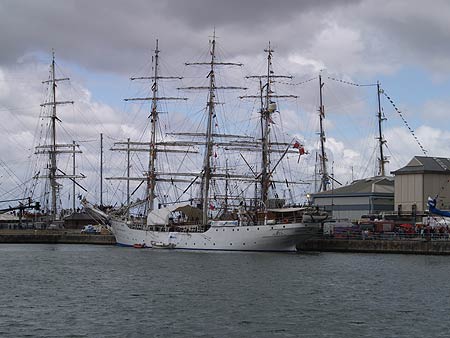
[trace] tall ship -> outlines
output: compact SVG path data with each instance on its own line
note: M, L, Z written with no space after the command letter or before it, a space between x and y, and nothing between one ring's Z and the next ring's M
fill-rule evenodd
M76 200L75 196L76 186L86 191L78 182L86 176L82 174L76 174L76 155L81 153L80 146L73 138L68 141L69 133L62 125L61 114L58 107L66 105L71 105L75 102L63 100L64 94L58 93L59 85L69 80L69 78L60 76L56 71L55 54L53 50L48 79L41 82L45 87L45 100L40 106L39 125L36 129L34 143L34 156L29 156L27 175L30 179L20 184L22 198L11 199L3 202L17 202L18 206L1 209L0 213L16 210L18 217L18 224L11 224L11 226L41 228L61 228L64 224L64 217L72 214L75 210ZM68 196L73 208L68 208L67 203L63 203L63 197ZM62 184L63 180L73 184ZM17 177L11 170L11 176Z
M224 132L223 117L218 114L219 90L238 90L247 88L217 85L218 67L239 67L243 64L217 61L215 34L210 41L209 60L205 62L186 63L190 66L206 67L207 85L177 88L184 90L203 90L208 93L201 128L197 131L161 133L159 102L171 100L186 100L185 98L160 95L159 89L160 81L177 78L161 76L159 68L159 52L157 40L152 66L152 76L138 78L151 80L151 97L127 100L147 100L151 102L149 142L118 142L116 150L127 151L128 156L132 150L149 153L148 168L143 177L131 177L128 170L127 177L111 177L127 181L127 205L117 210L101 211L86 200L82 201L86 209L94 213L108 225L115 236L117 244L124 246L202 250L264 251L296 251L297 244L318 234L323 221L327 216L308 206L289 204L272 191L277 184L295 185L305 183L300 180L280 179L276 172L289 154L302 154L301 144L295 139L285 142L272 138L273 116L277 112L276 99L293 95L276 95L273 85L277 78L292 78L288 76L275 75L272 66L273 51L270 46L264 50L267 54L267 67L264 75L247 76L258 84L257 95L240 96L241 99L252 98L260 105L256 115L258 135L251 136ZM145 198L132 202L129 193L129 183L132 179L146 185ZM191 160L189 170L183 171L181 163L189 155L197 156L197 160ZM175 184L179 195L172 198L169 191ZM132 209L141 206L143 211L133 216ZM176 157L168 161L170 153ZM229 165L239 161L240 165ZM175 161L178 166L171 166Z

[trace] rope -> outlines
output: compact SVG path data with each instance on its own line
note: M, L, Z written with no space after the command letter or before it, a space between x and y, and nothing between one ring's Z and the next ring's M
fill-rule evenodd
M414 130L410 127L408 123L404 117L402 113L397 107L393 101L386 93L384 89L380 90L380 91L389 101L392 105L395 110L400 116L402 120L406 126L424 154L426 156L427 156L427 152L422 145L415 134Z
M277 81L277 83L293 86L303 85L304 84L317 79L319 77L315 77L298 83L290 83L279 81Z
M345 84L346 84L358 87L364 87L373 86L377 86L377 84L360 84L347 81L341 79L337 79L333 77L328 77L330 76L326 77L331 80Z

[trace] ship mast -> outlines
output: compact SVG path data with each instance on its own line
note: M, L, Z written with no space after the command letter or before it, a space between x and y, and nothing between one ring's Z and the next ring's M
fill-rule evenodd
M131 80L153 80L151 88L152 93L152 97L142 97L123 99L126 101L151 101L150 124L150 143L146 142L130 142L129 138L126 142L118 142L114 143L114 146L127 144L127 148L113 148L110 150L126 151L128 160L130 151L149 151L149 158L148 171L146 179L147 183L146 194L148 211L154 210L156 197L155 190L157 180L156 165L156 160L159 149L157 147L157 128L159 115L158 108L158 101L181 100L187 100L187 98L171 97L162 97L158 96L158 92L159 80L168 79L182 79L182 77L172 76L159 76L159 54L160 52L157 38L156 43L155 54L153 58L153 72L152 76L131 77ZM139 178L130 177L128 170L127 173L127 177L111 177L107 179L134 180L143 180ZM130 144L137 146L149 146L149 148L130 148ZM129 196L127 196L127 201L129 201Z
M319 191L327 191L329 183L329 177L327 171L327 167L326 162L328 161L325 150L325 144L326 140L323 125L323 121L325 117L325 111L323 103L322 90L324 84L322 81L321 75L319 75L319 90L320 96L319 94L320 103L319 110L320 132L320 147L321 155L320 153L321 175L321 182L320 186Z
M267 73L263 75L246 76L247 80L252 78L259 79L260 89L260 96L249 95L247 96L242 96L239 98L259 98L261 106L260 112L261 134L261 172L260 176L261 188L261 198L264 208L268 207L269 188L271 183L271 178L274 168L270 169L270 161L271 145L270 134L272 119L272 115L276 109L276 103L271 99L280 98L298 98L294 95L276 95L272 88L272 84L276 78L292 79L292 76L284 75L274 75L272 64L272 57L274 51L271 46L269 41L268 48L263 51L267 53ZM266 83L262 84L262 79L265 79Z
M224 207L223 214L225 214L226 215L228 211L228 199L229 181L229 174L228 159L226 159L226 165L225 174L226 172L225 187L224 191L225 193L224 203Z
M377 138L379 142L379 148L380 156L378 160L379 164L378 175L381 176L385 176L385 163L389 162L384 155L383 149L383 145L387 142L386 141L383 136L382 131L382 122L386 119L382 115L381 102L380 98L381 90L379 81L377 81L377 89L378 111L377 115L378 121L378 136Z
M148 197L148 209L153 211L154 207L156 177L155 167L156 159L156 130L158 118L157 105L158 79L159 57L158 40L156 40L155 56L154 73L154 82L152 88L151 120L151 133L150 148L149 165L147 185Z
M270 162L269 145L269 138L270 128L271 114L275 110L269 111L269 103L271 103L269 96L272 92L271 90L272 56L273 51L270 47L270 41L268 47L268 48L264 50L267 54L267 82L265 86L266 91L265 100L265 104L262 108L261 112L262 142L262 161L261 184L261 199L264 204L265 208L267 207L269 184L270 186L270 176L268 175ZM263 88L261 88L261 95L263 91Z
M207 107L208 105L208 112L205 143L206 147L203 162L203 174L201 182L202 192L202 223L204 226L207 222L207 212L209 208L209 191L211 175L212 142L212 135L213 119L215 115L215 67L215 32L211 44L211 57L209 77L209 90Z
M201 176L201 195L200 197L202 209L202 225L206 225L208 220L209 200L210 181L212 177L211 166L211 159L213 155L213 143L215 134L213 130L213 123L216 116L215 107L216 103L216 90L221 89L247 89L242 87L232 87L216 86L215 72L216 66L220 65L233 66L242 66L242 63L222 62L216 62L216 36L214 31L212 39L210 42L211 45L210 50L211 58L210 62L204 62L186 63L186 65L208 65L210 69L208 76L209 80L209 87L191 87L179 88L182 89L208 89L207 113L207 117L205 139L205 150L203 160L203 166Z
M80 146L74 143L66 144L57 144L56 125L56 121L60 121L57 115L57 105L73 104L73 101L57 101L56 96L56 92L57 82L70 80L67 78L56 78L55 69L55 55L53 50L52 52L52 59L50 73L50 79L41 83L51 85L51 101L39 105L42 107L51 106L52 108L50 117L50 144L36 146L35 154L48 154L49 158L48 176L38 177L49 179L51 191L51 220L57 220L57 205L59 188L60 184L56 180L60 178L68 178L72 180L74 184L79 185L75 181L76 178L84 178L84 175L66 175L57 165L57 154L68 153L75 155L75 153L81 153L81 150L75 150L75 148Z
M103 133L100 133L100 207L104 206L103 205Z
M56 125L57 113L56 108L57 104L56 99L56 90L55 67L55 62L54 51L52 54L51 77L52 83L52 98L53 100L52 105L51 128L51 139L52 147L49 153L50 160L49 177L51 189L52 205L51 209L52 215L56 215L57 203L57 193L58 185L56 179L57 164L56 157Z

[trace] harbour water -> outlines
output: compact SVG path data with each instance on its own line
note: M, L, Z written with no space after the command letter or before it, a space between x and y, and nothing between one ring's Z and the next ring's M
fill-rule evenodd
M78 245L38 245L0 244L0 337L265 337L448 337L450 333L450 294L449 290L450 260L442 256L321 253L278 254L271 253L195 252L123 248L112 246Z

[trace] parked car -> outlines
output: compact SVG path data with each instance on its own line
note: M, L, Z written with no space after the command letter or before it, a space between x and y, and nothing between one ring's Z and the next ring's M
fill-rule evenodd
M61 224L57 224L53 223L47 226L47 230L59 230L64 229L64 226Z
M87 225L82 228L81 233L90 234L97 234L101 232L102 231L98 228L92 225Z

